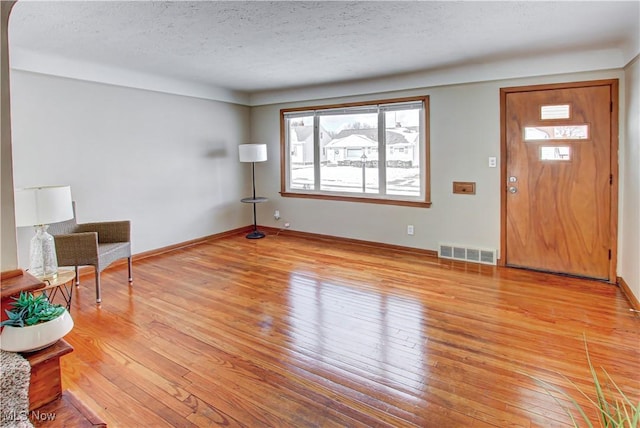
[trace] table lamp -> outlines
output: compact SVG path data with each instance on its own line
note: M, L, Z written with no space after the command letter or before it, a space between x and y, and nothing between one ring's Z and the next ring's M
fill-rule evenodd
M256 209L256 203L263 202L267 200L266 198L256 197L255 182L255 162L262 162L267 160L267 144L241 144L239 147L239 158L240 162L252 162L252 178L253 192L251 198L242 199L242 202L251 203L253 204L253 231L249 233L246 237L250 239L256 239L263 238L265 234L257 230Z
M29 273L41 279L52 279L56 277L58 268L54 239L47 231L48 225L74 218L70 186L45 186L31 188L17 189L14 194L15 200L16 226L20 227L35 226L36 233L30 243L30 262Z

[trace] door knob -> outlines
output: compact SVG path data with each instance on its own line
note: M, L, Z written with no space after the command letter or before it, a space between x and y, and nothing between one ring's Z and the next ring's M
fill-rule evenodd
M514 186L510 186L508 189L509 192L513 194L517 193L518 189Z

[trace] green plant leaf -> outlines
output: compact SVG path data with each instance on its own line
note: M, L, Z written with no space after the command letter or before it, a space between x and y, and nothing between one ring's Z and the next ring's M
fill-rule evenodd
M600 427L609 428L637 428L640 421L640 402L635 406L605 369L601 368L605 376L605 382L608 387L603 387L603 383L600 379L589 354L586 335L583 335L586 356L595 394L595 400L591 397L566 376L560 375L563 379L569 383L598 410L599 415L598 419ZM542 385L545 390L565 411L570 417L574 427L578 427L577 422L570 409L559 401L550 391L558 393L570 401L574 408L578 412L589 428L593 428L593 422L589 420L585 412L578 402L570 395L561 389L545 381L523 373ZM612 397L616 392L621 398Z
M60 305L51 304L44 293L35 296L31 293L27 293L21 292L18 297L13 296L13 310L6 310L8 319L0 323L3 326L9 325L21 327L35 325L39 323L52 320L60 316L65 312L65 308Z
M561 403L550 391L555 391L571 402L574 407L578 412L589 428L593 428L593 425L580 405L573 397L561 389L541 379L529 375L525 373L522 373L526 376L541 384L547 394L567 413L571 420L574 427L579 428L579 425L573 414L568 407ZM569 379L569 382L573 383Z

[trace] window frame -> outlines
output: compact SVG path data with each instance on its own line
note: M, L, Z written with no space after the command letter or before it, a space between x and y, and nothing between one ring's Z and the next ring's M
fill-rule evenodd
M427 208L431 207L430 164L430 132L429 95L421 96L354 102L335 104L280 109L280 166L281 177L280 196L285 197L342 201ZM287 182L289 165L286 118L287 114L295 113L310 112L314 114L314 126L317 126L317 111L345 108L373 106L400 103L409 103L412 102L423 102L423 120L424 127L423 131L424 149L421 155L421 178L424 189L423 199L417 200L402 199L401 195L386 195L380 198L380 195L364 196L365 194L354 193L354 195L336 194L322 190L309 192L303 189L287 190ZM318 142L314 140L314 170L319 167L319 156L320 148Z

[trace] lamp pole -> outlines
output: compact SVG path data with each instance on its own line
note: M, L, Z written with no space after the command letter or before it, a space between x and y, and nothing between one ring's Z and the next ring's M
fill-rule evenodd
M252 195L253 199L255 202L256 196L255 175L255 162L252 162L252 184L253 188ZM253 208L254 230L254 234L257 234L257 222L256 207L256 203L254 202L253 204Z

